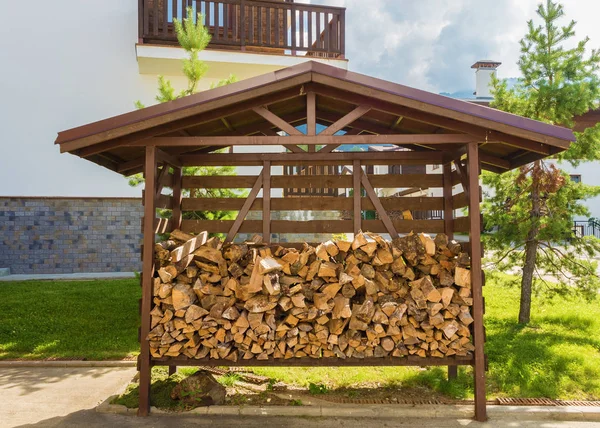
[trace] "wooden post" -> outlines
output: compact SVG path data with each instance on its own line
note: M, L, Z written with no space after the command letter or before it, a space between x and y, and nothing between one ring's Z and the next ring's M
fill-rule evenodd
M156 178L157 174L156 147L146 147L145 164L144 174L145 178L144 207L143 246L143 263L142 304L140 338L141 349L139 359L139 403L138 416L148 416L150 408L150 394L151 376L150 353L149 343L147 339L150 329L151 316L150 316L152 297L152 286L154 271L154 220L156 216L155 202Z
M312 136L316 135L316 93L310 90L307 94L307 135Z
M353 163L353 224L354 234L356 234L360 231L362 227L361 208L361 166L359 160L354 160Z
M263 214L262 212L263 220L263 240L266 244L271 242L271 208L270 204L271 198L271 161L264 161L263 168Z
M182 167L177 167L173 166L173 181L172 210L172 214L171 218L172 222L171 231L173 230L180 229L182 220L182 212L181 208L182 198ZM173 365L169 367L169 377L177 372L177 366ZM164 168L168 171L169 167L165 164Z
M486 407L485 374L484 336L483 317L482 278L481 249L481 226L479 192L479 172L478 143L469 143L467 149L467 161L469 213L469 220L470 224L469 233L471 248L471 277L473 304L474 332L474 343L475 349L474 364L475 420L482 422L487 420Z
M181 227L182 215L181 205L182 201L182 167L173 167L173 191L172 222L172 230L178 229Z
M448 238L449 239L454 239L454 222L453 199L452 179L451 168L451 162L443 164L443 187L444 209L444 231ZM455 366L448 366L448 379L457 379L458 366L454 365Z

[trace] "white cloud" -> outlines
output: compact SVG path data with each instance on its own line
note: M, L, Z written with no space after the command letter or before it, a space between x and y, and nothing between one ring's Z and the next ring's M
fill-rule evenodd
M499 70L499 77L513 77L518 75L519 41L527 30L527 20L534 18L539 0L380 0L303 0L307 3L346 7L347 57L350 61L350 69L407 85L437 92L474 88L474 73L469 67L478 59L492 59L504 63ZM600 3L596 0L572 0L563 2L567 20L573 19L578 22L576 29L578 39L587 35L591 38L590 47L600 47L600 28L597 24L597 18L600 14Z

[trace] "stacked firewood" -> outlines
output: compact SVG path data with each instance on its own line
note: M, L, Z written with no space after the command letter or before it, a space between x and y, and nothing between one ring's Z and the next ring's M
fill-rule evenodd
M262 245L259 238L243 244L222 243L217 237L208 239L205 232L195 236L177 230L170 234L170 239L155 246L157 276L154 280L154 306L151 312L151 330L148 336L152 356L157 358L176 357L223 359L233 361L255 359L312 357L335 358L400 357L411 355L430 357L467 356L474 350L471 340L472 307L470 261L460 244L439 233L434 239L425 234L413 234L388 241L373 233L358 233L352 242L328 241L315 247L305 244L302 249Z

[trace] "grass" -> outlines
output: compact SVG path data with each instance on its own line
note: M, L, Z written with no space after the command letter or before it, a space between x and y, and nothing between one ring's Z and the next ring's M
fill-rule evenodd
M0 359L43 359L66 358L97 360L118 359L135 355L140 351L137 339L137 329L139 324L138 309L138 300L141 295L138 279L91 281L42 281L4 282L0 283Z
M511 277L504 275L489 276L485 289L487 341L486 347L490 370L487 375L489 396L540 397L563 399L600 399L600 299L590 302L574 299L568 300L535 298L532 310L532 323L525 327L516 322L518 310L518 289L506 285ZM97 359L122 358L135 354L138 349L137 339L139 286L136 280L113 280L109 281L72 281L2 283L2 309L0 313L0 359L78 358ZM274 380L308 388L312 384L326 391L344 388L378 387L396 389L400 387L427 388L454 398L471 398L473 393L471 368L460 367L458 380L447 382L445 367L435 367L426 369L405 367L291 368L262 367L253 370ZM174 379L167 379L166 372L154 371L159 391L152 396L161 397L160 387L170 392ZM220 378L224 384L236 382L233 375Z

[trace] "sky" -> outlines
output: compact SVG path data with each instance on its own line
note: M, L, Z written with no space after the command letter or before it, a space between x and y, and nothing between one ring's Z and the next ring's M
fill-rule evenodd
M498 71L500 78L517 77L519 72L516 64L519 56L519 41L527 31L527 21L536 17L538 0L297 0L296 2L346 7L346 36L347 56L351 70L437 93L444 92L450 93L475 88L475 74L469 67L478 60L487 59L503 62ZM577 23L576 38L590 37L589 47L600 48L600 26L597 21L600 14L600 0L563 0L567 20L574 19Z
M142 190L130 188L123 177L72 155L60 154L54 143L56 132L133 110L134 100L151 101L156 87L156 75L140 75L135 54L137 35L137 0L102 0L102 7L94 9L94 21L112 24L89 30L89 20L73 18L89 14L89 4L80 0L54 0L50 2L41 2L27 19L6 21L0 27L0 145L0 196L140 196ZM350 70L437 93L473 92L475 84L475 72L469 67L478 60L487 59L503 62L497 76L506 78L518 76L519 39L526 33L526 21L534 17L538 0L296 0L296 2L346 7L346 44ZM587 35L591 38L590 47L600 47L600 0L563 0L568 19L576 19L577 39ZM6 16L20 16L22 9L20 2L6 2L3 11Z

